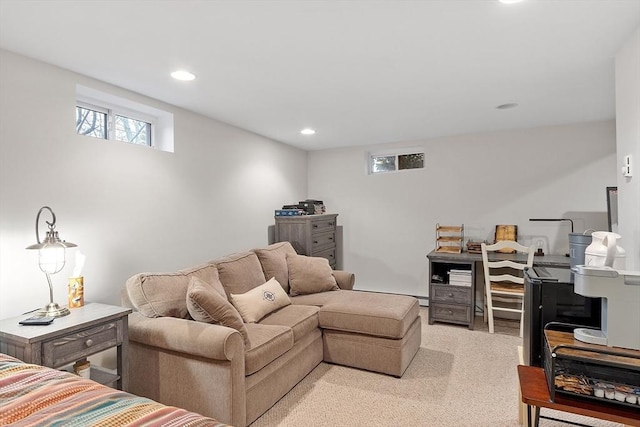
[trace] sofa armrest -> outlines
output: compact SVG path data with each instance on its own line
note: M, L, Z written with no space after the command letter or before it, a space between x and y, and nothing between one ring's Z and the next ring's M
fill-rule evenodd
M340 289L345 290L352 290L354 286L355 282L355 275L354 273L338 270L334 270L333 275Z
M230 361L235 357L244 357L244 346L243 339L240 333L234 329L219 325L210 324L191 320L168 317L149 318L137 312L129 314L129 340L150 346L215 360Z

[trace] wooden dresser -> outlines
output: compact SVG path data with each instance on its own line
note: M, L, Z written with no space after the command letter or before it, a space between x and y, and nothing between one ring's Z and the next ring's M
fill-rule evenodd
M289 241L294 247L299 254L308 256L321 257L328 259L330 266L335 269L336 265L336 226L338 214L319 214L315 215L289 216L275 216L275 242Z

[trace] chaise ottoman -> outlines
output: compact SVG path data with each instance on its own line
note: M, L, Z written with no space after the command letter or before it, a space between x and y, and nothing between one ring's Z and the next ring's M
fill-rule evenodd
M421 320L419 316L419 305L417 299L408 296L356 291L339 291L342 295L338 301L334 300L322 306L318 313L320 326L323 330L324 361L392 375L397 377L401 377L420 347L421 339Z

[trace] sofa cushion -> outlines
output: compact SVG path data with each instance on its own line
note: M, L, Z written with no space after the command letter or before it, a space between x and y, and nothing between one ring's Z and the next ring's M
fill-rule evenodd
M288 254L296 255L296 252L292 245L288 242L278 242L263 248L253 250L258 257L262 267L265 278L275 277L287 293L289 293L289 277L286 256Z
M325 305L319 311L319 323L321 328L391 338L402 338L419 314L419 305L416 298L402 295L376 293L355 291L343 291L345 298Z
M258 371L285 353L293 347L294 341L292 329L286 326L274 325L264 325L257 323L246 324L251 346L245 353L245 375L250 375Z
M261 264L257 256L254 252L243 252L226 256L213 262L217 268L220 280L228 297L231 293L238 294L242 294L256 287L265 283L266 279L263 273Z
M323 354L325 362L354 367L401 377L420 348L421 338L421 320L419 316L414 321L404 336L398 339L375 336L325 329L323 333Z
M187 306L189 313L194 320L206 323L217 324L235 329L240 332L244 340L245 346L249 347L250 344L246 328L242 318L238 312L228 300L211 286L197 277L191 277L187 292Z
M268 314L291 303L289 298L275 278L272 278L262 285L242 294L231 294L230 299L246 323L254 323L258 321Z
M214 290L222 295L228 300L225 291L219 278L219 274L216 266L210 263L207 263L184 269L178 271L178 272L190 277L196 277L200 279L210 286L214 288Z
M293 330L294 338L294 343L300 340L314 329L318 328L318 314L319 308L314 306L296 305L288 305L264 317L260 322L260 324L289 326Z
M342 290L337 290L337 291L317 293L315 294L311 294L294 296L290 296L290 299L293 305L311 305L321 307L327 304L334 302L339 302L344 297L350 293L356 291Z
M297 255L287 254L286 257L289 275L290 294L293 296L338 290L339 288L335 279L332 274L332 270L327 259L318 257L309 257L301 255Z
M128 279L125 285L129 298L134 308L142 314L148 317L174 317L188 319L189 315L186 304L186 294L189 282L189 277L181 273L143 273L137 274Z

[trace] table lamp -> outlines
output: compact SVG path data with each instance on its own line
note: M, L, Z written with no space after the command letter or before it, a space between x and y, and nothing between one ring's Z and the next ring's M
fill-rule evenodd
M61 317L70 314L69 308L59 306L53 299L53 288L50 275L60 272L65 264L65 252L66 248L76 247L76 244L64 241L59 238L58 231L55 231L56 218L55 214L50 207L44 206L38 212L36 219L36 235L37 243L27 247L26 249L37 249L39 252L39 267L45 274L49 285L50 301L47 305L36 313L36 316L49 317ZM41 243L38 229L40 216L43 210L48 210L52 217L52 222L46 221L49 228L44 239Z

